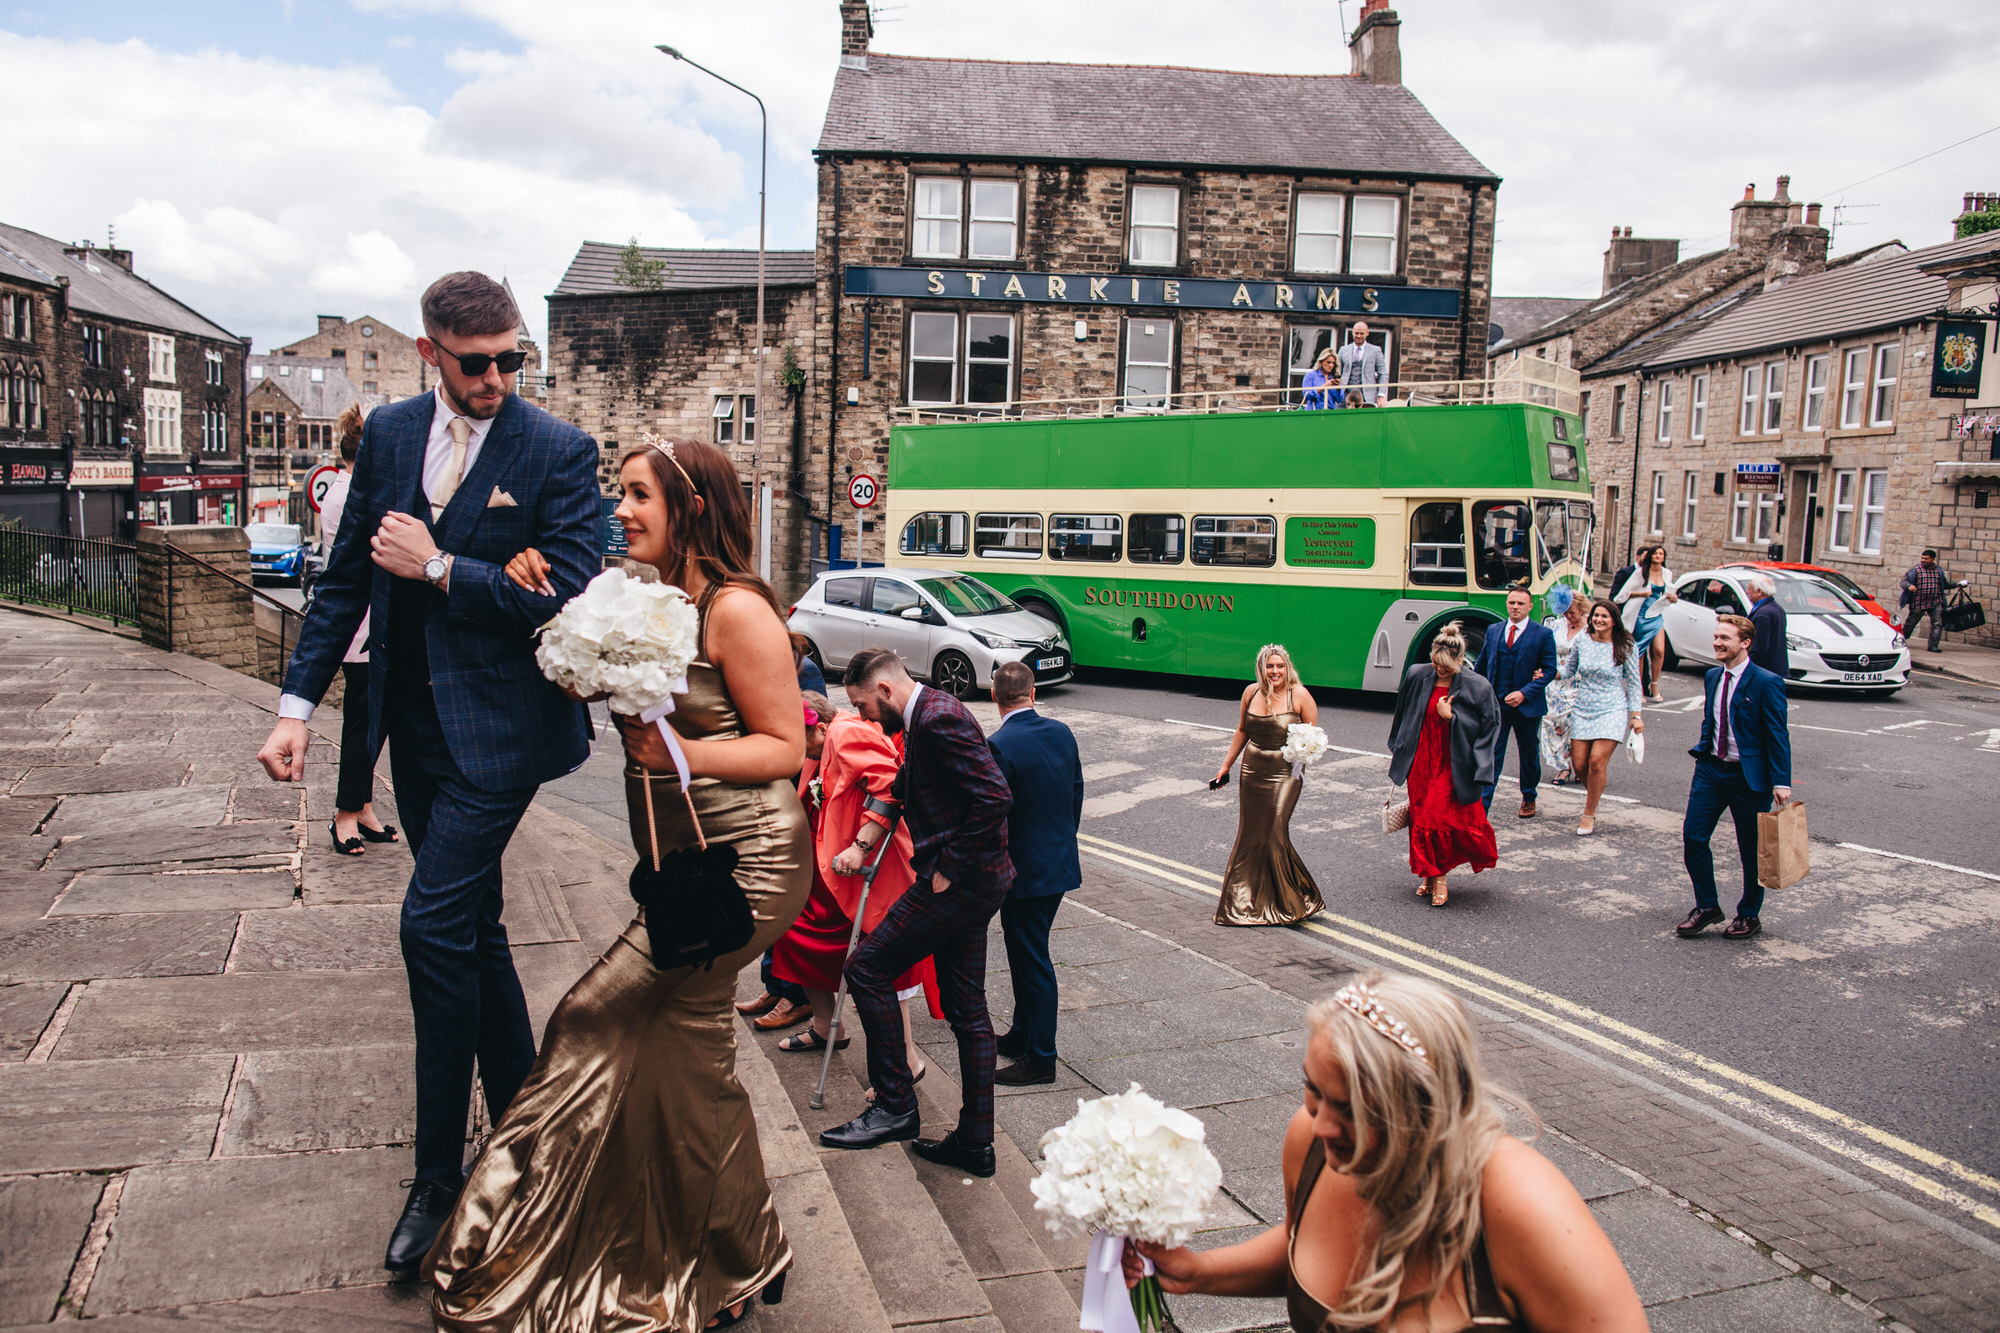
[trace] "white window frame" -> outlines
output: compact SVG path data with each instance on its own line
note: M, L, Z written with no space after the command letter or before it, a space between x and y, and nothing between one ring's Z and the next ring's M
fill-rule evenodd
M1706 415L1708 403L1709 376L1705 373L1693 376L1690 388L1690 440L1701 440L1705 438Z
M1592 402L1592 392L1586 390L1579 395L1579 412L1580 435L1586 440L1588 439L1590 418Z
M1738 487L1733 490L1730 537L1731 543L1748 544L1751 527L1752 501L1750 492L1746 489Z
M1830 550L1844 552L1852 551L1856 520L1856 506L1858 475L1854 469L1836 470L1833 475L1832 504L1833 521L1828 546Z
M1830 365L1830 355L1823 353L1806 358L1804 377L1804 398L1801 415L1801 431L1823 432Z
M1895 425L1896 390L1899 379L1900 342L1876 344L1873 350L1869 402L1869 424L1875 427Z
M1779 496L1775 489L1758 489L1755 493L1755 542L1766 545L1774 540Z
M910 334L905 376L906 400L913 405L955 405L959 396L959 358L958 354L959 320L956 312L928 311L915 311L910 316ZM926 320L950 320L951 330L946 345L952 349L948 358L918 355L916 334L917 322ZM919 364L936 364L947 359L951 369L950 387L947 397L918 399L915 393L916 371Z
M1867 379L1870 359L1870 348L1860 347L1847 350L1843 364L1843 389L1840 424L1843 429L1859 428L1863 423L1863 414L1867 405L1868 391Z
M203 454L224 454L228 452L227 414L223 409L207 408L202 413L202 424L203 428L201 450Z
M1017 179L973 176L970 180L970 204L965 232L965 252L968 259L1008 262L1018 258L1019 183ZM1006 245L1002 248L981 243L991 239L995 229L1005 226ZM1006 204L1003 212L993 203L992 196L1001 190L1005 193Z
M172 383L176 378L175 351L175 339L169 335L148 334L148 353L149 379Z
M1698 532L1697 524L1698 512L1699 475L1691 470L1684 474L1681 536L1688 541L1696 540Z
M1349 238L1347 248L1347 271L1356 274L1393 274L1399 272L1400 246L1401 198L1397 196L1369 195L1356 194L1349 205ZM1387 204L1389 212L1387 230L1360 230L1360 224L1364 205ZM1387 247L1387 265L1364 264L1360 257L1364 241L1385 243Z
M1125 319L1121 364L1122 408L1129 411L1161 411L1171 406L1173 387L1173 362L1177 329L1173 320L1134 317ZM1135 330L1144 329L1147 337L1158 336L1150 331L1159 326L1165 326L1166 348L1164 361L1139 361L1134 359ZM1157 369L1162 375L1163 387L1157 395L1152 390L1135 392L1132 386L1132 371L1135 366L1149 372Z
M1294 196L1293 272L1340 274L1344 251L1344 234L1347 215L1347 196L1343 193L1323 191L1297 191ZM1330 231L1323 224L1324 220L1309 228L1306 223L1307 200L1314 201L1314 208L1321 206L1319 201L1330 201L1334 212ZM1330 263L1308 262L1304 254L1304 243L1309 239L1321 243L1330 242L1332 249Z
M967 406L1002 407L1012 402L1015 389L1013 373L1014 358L1019 332L1018 324L1013 315L988 312L969 312L963 322L963 337L964 368L959 380L963 387L962 397ZM974 327L979 321L1006 321L1008 327L1007 350L1005 358L975 357L973 353ZM983 399L976 402L972 399L972 370L975 365L1005 365L1004 396L999 400Z
M964 236L965 181L961 178L949 176L917 175L912 189L910 246L912 258L957 259L962 255ZM938 248L943 242L932 243L925 235L926 226L941 228L949 227L949 248ZM943 187L936 199L926 208L926 186ZM940 205L948 197L952 211L940 211Z
M181 391L146 388L143 392L145 423L145 452L148 457L179 457L182 453L181 426Z
M1670 442L1672 437L1672 423L1674 412L1674 382L1664 381L1659 386L1656 439L1661 443Z
M1128 263L1156 268L1170 268L1178 265L1180 256L1181 191L1178 186L1136 182L1129 188ZM1172 223L1140 222L1140 200L1142 196L1167 196L1171 201L1169 212ZM1141 258L1141 239L1158 240L1163 235L1166 239L1168 256L1163 258Z
M757 413L754 393L731 393L716 395L710 414L715 423L715 443L722 445L735 443L752 444L756 443Z
M218 387L224 384L224 359L222 353L213 349L204 352L205 383Z
M1763 432L1769 434L1780 433L1782 429L1784 392L1786 384L1786 364L1782 359L1765 362L1763 369L1764 391L1763 420L1762 424Z
M1888 474L1886 469L1863 469L1860 473L1860 512L1856 539L1860 554L1877 555L1881 553L1886 517L1886 509Z
M1627 386L1621 383L1613 386L1613 408L1609 434L1609 438L1622 439L1624 435L1625 424L1624 419L1627 400Z
M1648 533L1656 536L1663 535L1666 499L1666 472L1656 471L1652 475L1652 481L1648 523Z
M1743 366L1741 377L1741 392L1738 435L1753 435L1757 433L1761 412L1761 366L1753 364Z

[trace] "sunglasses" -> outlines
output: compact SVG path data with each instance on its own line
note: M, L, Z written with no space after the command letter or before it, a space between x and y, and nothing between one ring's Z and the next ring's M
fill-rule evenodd
M479 378L485 374L489 366L497 366L501 374L516 374L524 364L528 354L522 350L514 350L502 353L496 356L478 353L470 354L460 354L452 352L433 340L442 356L448 356L456 361L462 373L469 378Z

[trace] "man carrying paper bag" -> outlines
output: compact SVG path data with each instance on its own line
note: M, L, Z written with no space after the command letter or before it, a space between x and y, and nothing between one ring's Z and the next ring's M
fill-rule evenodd
M1781 677L1749 661L1757 629L1746 617L1719 615L1712 644L1721 665L1707 672L1704 722L1699 745L1689 752L1696 761L1683 827L1684 858L1695 893L1696 907L1675 929L1682 938L1690 938L1722 920L1710 840L1725 808L1734 820L1744 886L1735 917L1723 931L1724 939L1745 941L1760 933L1764 886L1760 883L1759 824L1775 805L1780 812L1791 803L1791 753L1785 685ZM1802 817L1797 842L1804 843Z

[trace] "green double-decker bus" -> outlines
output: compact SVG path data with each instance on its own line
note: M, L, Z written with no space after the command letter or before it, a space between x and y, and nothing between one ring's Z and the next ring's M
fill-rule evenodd
M1461 619L1474 646L1503 615L1506 590L1525 585L1544 614L1548 591L1559 582L1586 593L1593 519L1587 463L1577 418L1539 404L1509 402L1323 411L1203 412L899 425L892 428L887 498L892 567L942 567L970 573L1064 627L1078 665L1245 678L1261 644L1282 642L1312 685L1391 691L1445 623Z

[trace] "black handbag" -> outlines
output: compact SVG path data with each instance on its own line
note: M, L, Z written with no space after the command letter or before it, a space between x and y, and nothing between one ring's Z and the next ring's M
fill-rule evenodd
M652 775L643 775L651 857L636 864L628 881L631 895L644 911L652 961L658 971L697 966L710 970L716 958L742 949L754 936L755 920L747 897L734 875L739 860L735 847L727 843L712 847L707 844L689 794L683 790L700 845L660 855L652 801Z
M1942 623L1946 632L1963 633L1985 625L1986 619L1982 605L1973 599L1961 588L1954 590L1942 609Z

